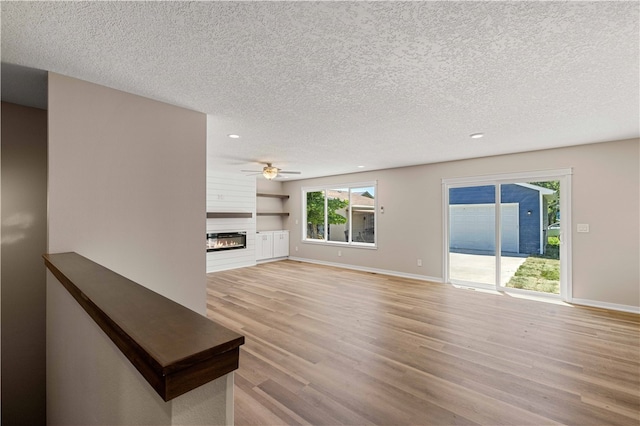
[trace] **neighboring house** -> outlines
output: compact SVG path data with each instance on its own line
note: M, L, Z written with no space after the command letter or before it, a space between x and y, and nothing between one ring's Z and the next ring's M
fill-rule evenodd
M352 213L352 237L354 242L374 243L374 234L375 200L373 196L367 192L359 193L351 193ZM329 241L336 241L347 242L349 219L348 209L349 205L345 209L337 210L336 213L346 218L347 222L344 224L329 224ZM329 190L327 196L331 198L335 198L349 202L349 191L341 190Z
M502 233L501 244L503 253L528 254L543 254L545 249L546 229L549 224L547 209L549 202L557 196L553 190L525 183L505 184L501 186L501 203ZM450 216L450 250L464 250L495 252L495 187L490 185L451 189L449 194Z

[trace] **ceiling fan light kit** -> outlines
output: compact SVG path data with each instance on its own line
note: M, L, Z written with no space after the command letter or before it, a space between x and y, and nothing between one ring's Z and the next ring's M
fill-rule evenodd
M277 168L270 165L264 167L262 173L265 178L269 180L271 180L277 177L278 175L278 168Z
M246 172L258 174L262 174L267 180L272 180L278 177L283 174L302 174L298 171L285 171L273 166L272 167L272 163L266 163L266 166L260 171L246 170L242 170L242 172Z

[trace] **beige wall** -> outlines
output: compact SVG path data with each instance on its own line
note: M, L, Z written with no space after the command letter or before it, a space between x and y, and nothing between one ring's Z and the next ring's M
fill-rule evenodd
M206 115L60 75L49 73L49 252L74 251L203 315L206 311L205 251L203 246L206 205Z
M1 267L2 293L1 301L2 373L1 403L2 424L44 424L46 419L45 369L45 270L41 255L46 251L47 189L47 111L2 102L2 263Z
M288 200L268 197L257 197L256 202L256 208L257 212L287 212ZM281 216L256 216L256 227L257 231L270 231L287 229L284 226L285 222ZM268 180L261 176L256 176L256 193L279 194L283 194L283 185L282 181Z
M443 275L443 254L442 179L516 172L573 168L572 187L573 298L580 301L635 307L640 307L640 272L639 268L640 248L640 190L640 140L634 139L565 148L369 172L315 179L287 182L283 184L284 192L290 194L289 208L291 213L286 225L291 232L291 256L324 262L341 263L363 268L372 268L442 280ZM384 214L378 214L378 250L372 250L340 247L343 256L338 257L338 248L301 242L301 187L325 184L358 182L378 180L378 206L384 206ZM590 233L575 233L576 223L590 224ZM418 257L423 260L423 267L416 266Z
M206 205L206 115L50 72L48 85L49 117L49 190L48 251L52 253L74 251L156 292L201 314L206 315L205 251L203 246ZM190 413L174 414L175 402L164 403L138 373L81 309L53 276L47 274L47 411L49 423L63 424L137 424L141 421L165 424ZM227 379L214 390L223 400L210 400L211 408L226 415Z
M62 285L48 272L48 277L54 284L47 289L47 335L58 337L49 341L47 345L48 357L47 367L50 372L50 379L47 384L48 402L47 425L215 425L232 424L233 410L226 410L233 397L233 373L221 377L167 402L162 399L121 352Z

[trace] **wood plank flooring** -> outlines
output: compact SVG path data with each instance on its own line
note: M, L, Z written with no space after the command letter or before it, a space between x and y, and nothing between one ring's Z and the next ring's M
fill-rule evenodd
M241 347L240 366L235 375L235 425L445 425L454 424L523 425L562 424L585 425L640 425L640 316L598 309L565 306L459 289L444 285L290 261L281 261L208 275L208 317L245 336L246 344Z

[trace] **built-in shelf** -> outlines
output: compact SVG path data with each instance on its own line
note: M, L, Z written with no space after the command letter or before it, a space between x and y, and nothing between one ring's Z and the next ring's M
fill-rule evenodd
M278 194L258 193L257 192L256 196L261 197L269 197L276 198L287 199L291 196L288 195Z
M262 197L277 198L283 200L289 199L289 195L280 194L262 193L257 193L256 196L258 197ZM289 216L289 212L258 212L257 211L256 216L279 216L284 217Z
M249 212L207 212L207 217L208 219L219 218L251 218L253 213Z

